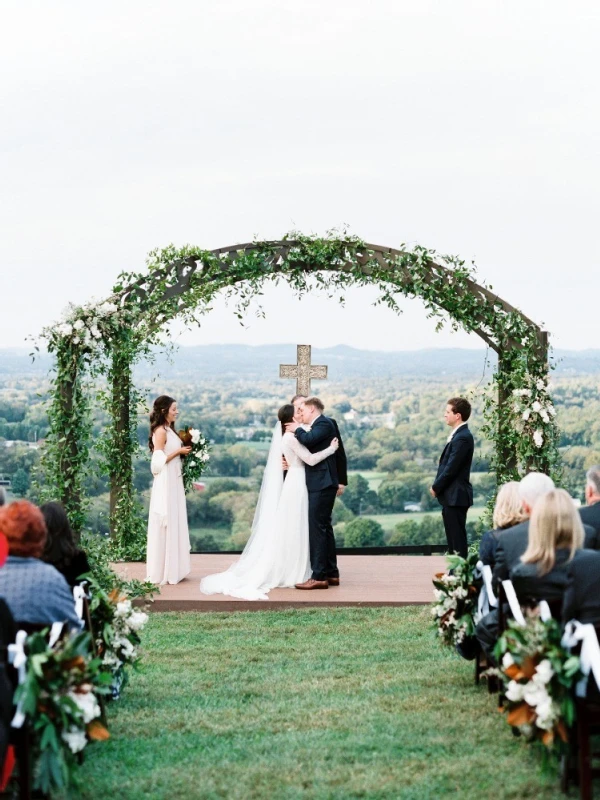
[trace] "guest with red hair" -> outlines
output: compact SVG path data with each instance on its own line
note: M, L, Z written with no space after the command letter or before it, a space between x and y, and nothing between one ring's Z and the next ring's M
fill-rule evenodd
M5 567L0 572L0 597L4 598L17 623L44 624L67 621L72 628L79 629L82 625L76 614L73 596L65 579L55 568L41 560L47 536L46 525L41 511L33 503L22 500L0 508L0 532L7 538L9 554Z

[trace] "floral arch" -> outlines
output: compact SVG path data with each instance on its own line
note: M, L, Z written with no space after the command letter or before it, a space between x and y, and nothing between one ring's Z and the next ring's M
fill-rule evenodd
M353 286L376 285L381 292L376 302L400 313L397 296L420 297L439 330L447 320L453 328L475 333L498 354L498 366L484 404L485 434L496 446L493 464L499 484L533 469L554 473L560 468L554 411L548 391L548 334L518 310L496 295L490 286L475 281L475 271L458 258L439 255L423 247L395 249L369 244L344 233L320 238L293 232L280 241L257 241L209 251L190 246L152 251L144 273L121 273L110 297L103 303L70 308L64 320L42 332L49 350L56 358L49 415L50 430L43 456L44 494L62 500L76 530L80 531L85 521L86 504L83 487L91 442L91 396L98 393L111 421L100 444L104 470L110 475L112 539L115 555L138 559L143 553L145 522L139 511L132 482L132 459L137 449L137 415L140 399L132 380L133 364L150 354L164 325L177 317L190 324L197 323L219 291L234 299L239 319L267 282L283 279L301 295L310 291L312 281L332 295ZM103 378L104 388L98 390L98 378Z

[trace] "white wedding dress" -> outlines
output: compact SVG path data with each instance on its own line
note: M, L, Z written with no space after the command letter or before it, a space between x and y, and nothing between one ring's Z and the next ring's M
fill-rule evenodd
M308 521L308 495L305 479L305 463L314 465L333 454L337 448L331 447L312 455L290 432L283 435L279 422L274 432L252 527L252 533L239 559L227 571L207 576L200 581L200 592L210 595L219 593L247 600L266 600L270 589L277 587L290 587L309 579L311 572L309 550ZM284 481L281 460L283 454L290 468Z

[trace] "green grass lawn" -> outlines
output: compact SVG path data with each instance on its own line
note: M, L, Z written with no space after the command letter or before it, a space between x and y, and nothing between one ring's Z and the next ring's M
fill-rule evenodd
M389 477L389 473L367 470L348 470L348 476L356 475L360 475L367 480L370 490L378 491L379 487L385 478Z
M398 523L408 520L412 520L419 523L427 516L440 516L441 512L441 506L439 510L426 512L418 512L391 514L371 515L362 515L377 521L387 531L393 530ZM477 520L485 510L485 507L474 506L469 509L467 519L469 521Z
M146 800L205 798L251 799L334 798L400 798L426 800L441 797L495 799L559 798L555 775L542 776L539 756L513 735L484 688L473 685L473 665L440 647L431 631L429 608L397 609L318 609L228 614L153 614L144 634L146 653L143 671L133 675L121 701L108 707L112 740L91 747L80 771L82 786L69 797L91 800L107 797Z

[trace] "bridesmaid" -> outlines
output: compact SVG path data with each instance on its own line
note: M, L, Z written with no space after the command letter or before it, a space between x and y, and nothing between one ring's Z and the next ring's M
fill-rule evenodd
M178 415L177 402L171 397L164 395L155 399L150 417L149 447L152 454L151 468L154 478L150 502L147 547L147 579L156 584L177 584L190 572L190 545L185 495L182 477L181 457L189 454L191 447L183 447L173 425Z

